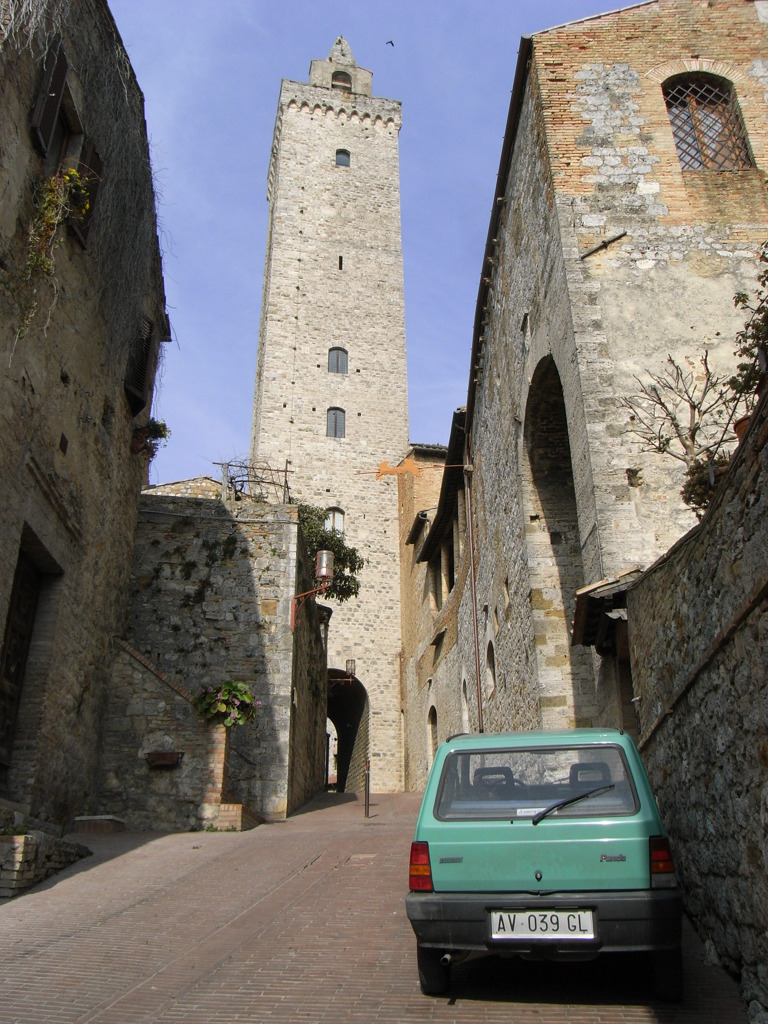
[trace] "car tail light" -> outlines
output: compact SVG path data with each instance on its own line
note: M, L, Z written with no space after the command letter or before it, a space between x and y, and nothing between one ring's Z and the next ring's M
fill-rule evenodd
M677 885L674 863L668 839L664 836L652 836L649 840L650 871L652 888L671 888Z
M421 891L432 892L433 890L428 844L424 842L413 842L411 846L410 860L409 887L411 891Z

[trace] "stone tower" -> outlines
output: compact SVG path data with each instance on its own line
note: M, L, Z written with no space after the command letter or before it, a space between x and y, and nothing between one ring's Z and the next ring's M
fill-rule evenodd
M401 103L372 96L372 74L357 65L346 41L339 37L326 60L311 61L309 83L282 81L268 179L269 221L256 378L251 462L279 469L287 466L292 497L325 508L345 537L367 559L359 598L335 607L329 634L329 716L339 732L339 781L349 789L359 788L366 755L371 755L371 788L382 792L402 786L399 662L400 650L400 611L397 484L394 475L376 476L380 463L398 464L408 448L408 423L403 278L399 194L398 135L401 123Z

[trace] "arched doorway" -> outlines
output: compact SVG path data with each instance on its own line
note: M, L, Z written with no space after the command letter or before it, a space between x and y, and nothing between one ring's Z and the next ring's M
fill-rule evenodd
M369 754L369 698L366 690L357 677L349 675L344 670L328 668L328 703L327 716L334 725L337 737L336 786L337 792L363 792L365 785L365 769Z
M576 591L584 585L584 578L573 471L565 405L561 380L551 355L539 363L532 378L526 406L522 468L526 537L531 588L531 605L536 645L540 711L543 726L552 728L594 724L596 713L594 675L590 657L584 649L571 647L570 627L574 616Z
M329 789L337 789L338 742L337 730L332 721L328 718L326 724L326 787Z

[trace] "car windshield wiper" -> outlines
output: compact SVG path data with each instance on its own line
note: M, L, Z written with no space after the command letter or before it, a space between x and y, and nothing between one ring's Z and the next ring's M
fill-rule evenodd
M535 825L555 810L606 791L615 788L615 784L607 784L555 802L537 813L531 819L532 824Z

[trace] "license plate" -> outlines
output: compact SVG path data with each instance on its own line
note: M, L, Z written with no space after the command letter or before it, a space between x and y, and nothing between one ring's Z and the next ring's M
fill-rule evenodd
M593 911L581 909L561 911L524 909L515 911L491 910L491 939L512 941L533 939L555 941L590 940L595 939L593 916Z

